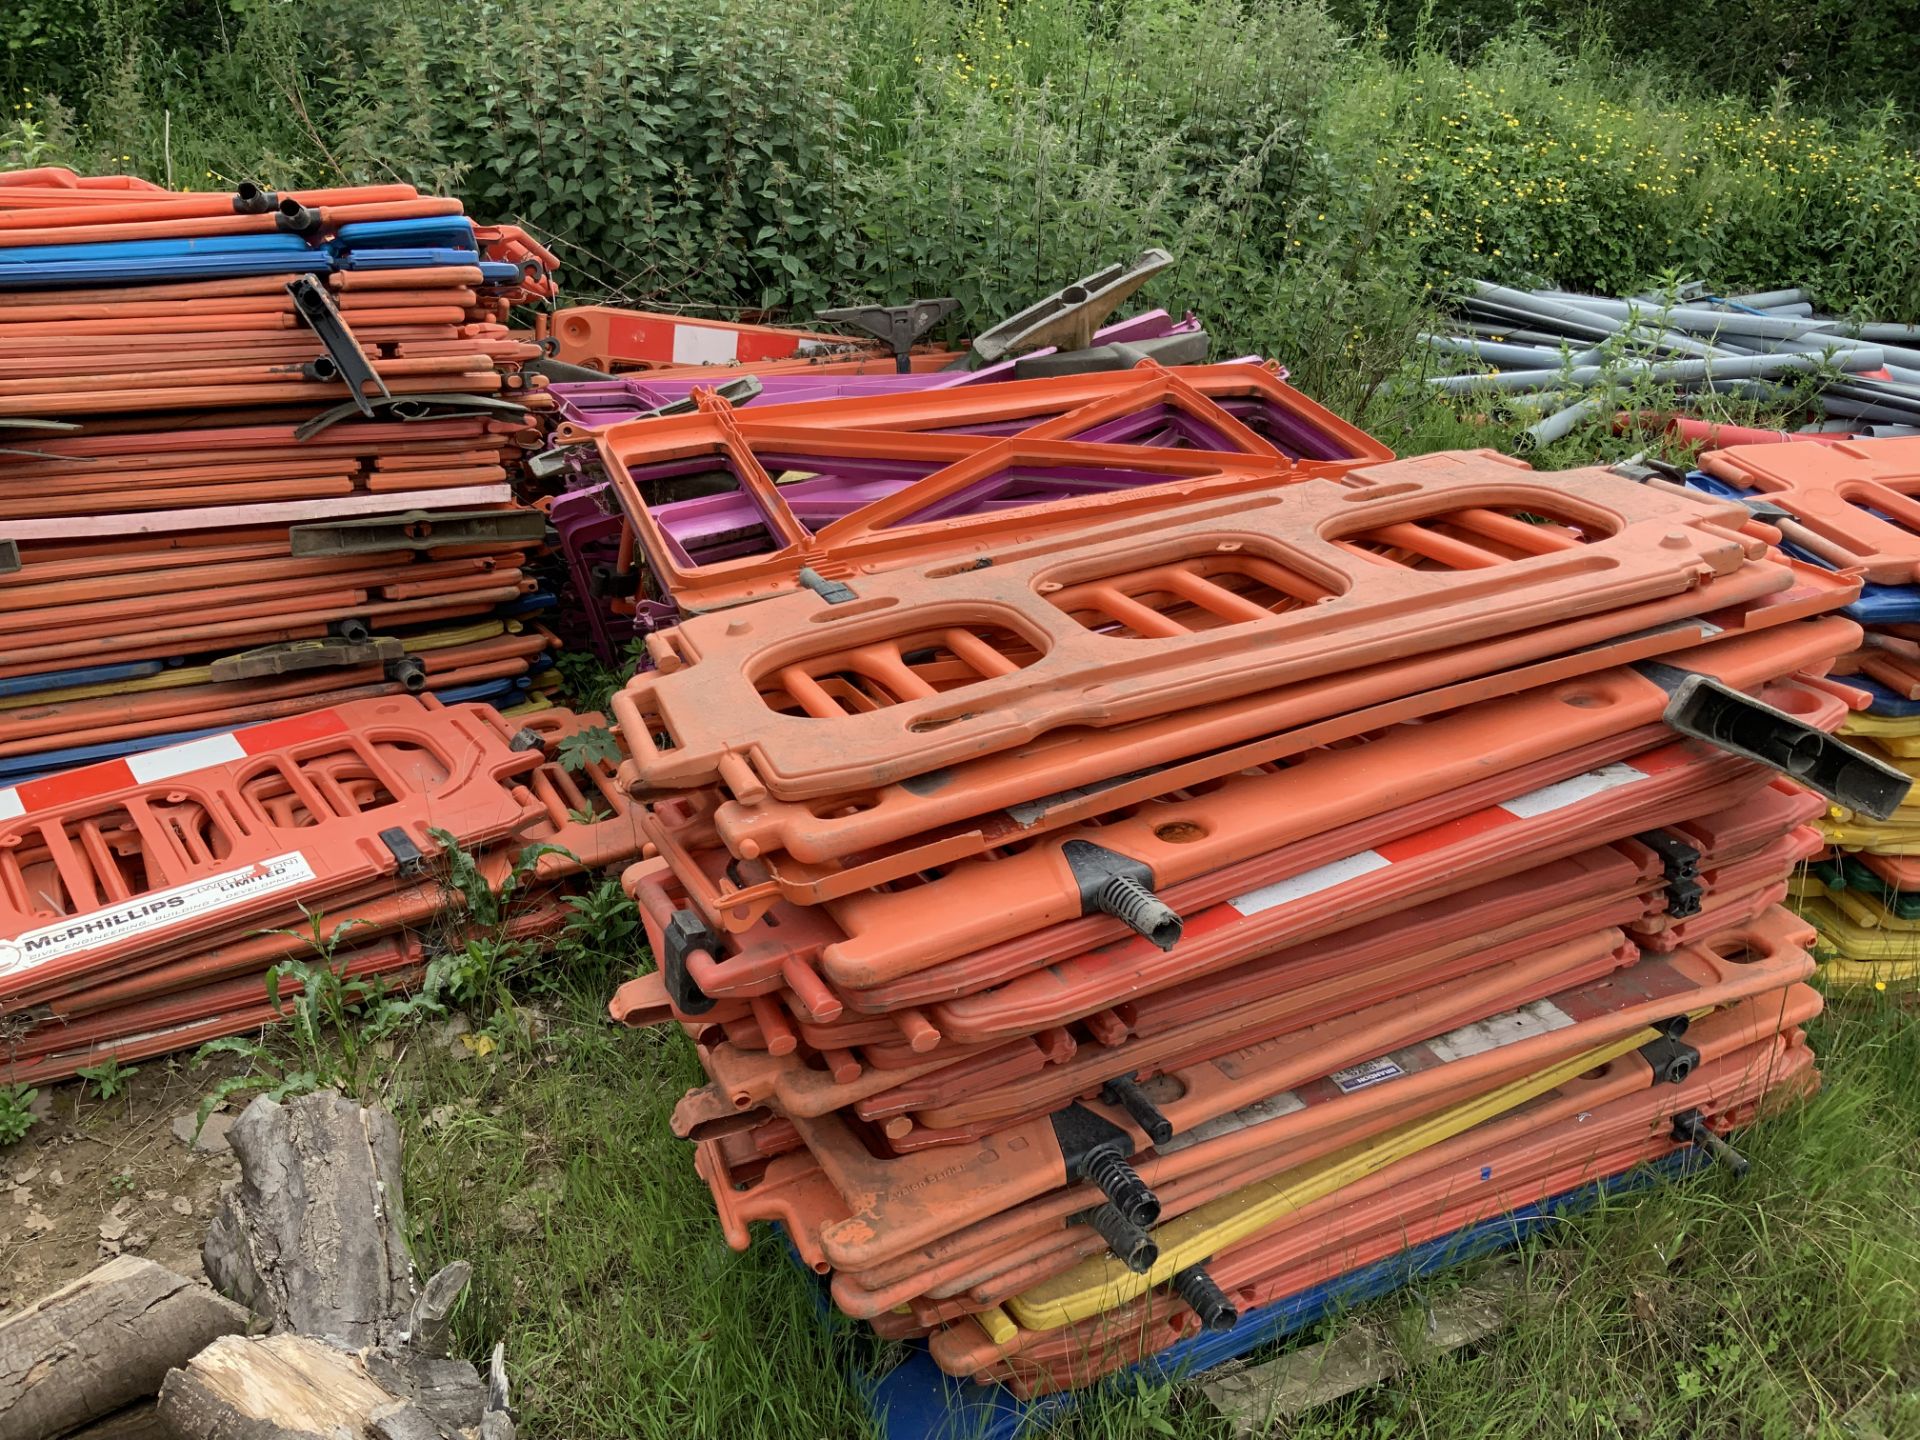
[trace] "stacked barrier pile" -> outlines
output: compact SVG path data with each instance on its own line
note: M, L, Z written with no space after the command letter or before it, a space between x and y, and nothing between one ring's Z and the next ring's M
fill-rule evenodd
M970 368L965 353L944 354L941 368L924 367L915 356L904 373L862 348L862 361L838 359L850 342L844 337L814 336L823 353L797 370L785 350L801 332L729 325L719 330L736 338L729 348L678 342L678 353L746 354L725 365L659 365L605 379L558 379L529 399L547 418L552 446L533 463L563 485L548 507L570 578L569 640L593 651L606 664L617 664L662 614L658 601L643 598L633 532L594 442L598 432L619 423L696 409L698 390L712 390L735 407L781 405L968 387L1014 379L1060 353L1052 347ZM1101 364L1118 347L1154 342L1198 343L1202 359L1207 338L1191 313L1176 321L1166 310L1153 310L1094 329L1090 348L1069 353L1080 364ZM595 327L583 332L575 319L589 310L561 311L553 324L565 356L567 335L598 334L619 319L645 334L690 326L702 334L712 323L591 308ZM777 359L756 358L765 348L777 351ZM761 341L758 346L739 341L741 333Z
M634 808L608 760L562 763L561 742L603 722L553 707L514 722L486 704L443 705L430 695L369 698L0 789L0 1082L51 1082L111 1059L129 1062L256 1029L279 1018L300 993L298 969L268 984L267 972L289 960L325 965L358 990L415 988L433 957L475 935L531 941L555 932L568 917L563 898L574 877L639 860L644 845ZM457 875L449 861L453 846L468 858Z
M1863 626L1862 643L1835 667L1871 698L1865 711L1849 716L1840 733L1864 753L1909 775L1920 775L1920 544L1920 510L1911 497L1920 484L1920 438L1841 441L1822 447L1759 445L1732 447L1704 454L1689 481L1695 488L1736 499L1780 532L1783 548L1814 563L1862 578L1862 595L1846 611ZM1825 980L1832 987L1912 988L1920 977L1920 809L1907 805L1881 817L1834 805L1819 822L1829 848L1797 883L1799 912L1819 930Z
M1800 1028L1817 1010L1809 929L1782 904L1828 797L1862 812L1893 814L1907 777L1828 738L1866 696L1827 673L1860 643L1858 578L1793 559L1741 505L1601 469L1542 476L1487 452L1395 461L1254 366L1158 369L737 412L709 397L696 414L612 426L597 441L662 609L643 671L614 702L653 859L627 872L660 968L614 998L617 1019L684 1028L710 1080L674 1110L732 1244L774 1220L841 1309L888 1337L920 1340L939 1369L1021 1399L1073 1392L1132 1364L1224 1356L1267 1337L1304 1292L1415 1247L1699 1149L1741 1163L1721 1137L1817 1083Z
M133 179L43 170L0 174L0 668L0 780L15 780L356 698L426 689L449 699L517 700L555 641L527 618L546 603L531 564L545 545L545 516L515 498L524 452L538 434L522 404L521 366L542 349L507 325L511 307L552 298L552 258L512 227L474 227L457 202L392 185L271 195L248 185L231 194L172 193Z

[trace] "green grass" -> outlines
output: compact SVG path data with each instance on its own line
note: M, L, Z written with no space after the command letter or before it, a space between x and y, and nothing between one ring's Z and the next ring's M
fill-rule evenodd
M858 1435L858 1402L842 1377L854 1344L850 1326L837 1335L822 1325L808 1285L767 1235L746 1255L728 1249L687 1146L667 1130L671 1106L700 1076L689 1045L677 1033L622 1031L606 1017L611 990L633 968L633 953L607 955L582 934L562 942L550 984L528 998L552 1023L547 1034L478 1058L463 1047L413 1047L389 1086L407 1137L407 1201L421 1259L465 1257L475 1265L474 1285L458 1319L462 1338L483 1351L496 1338L506 1340L525 1434L557 1437Z
M856 1437L869 1433L848 1375L884 1367L895 1352L818 1315L812 1283L767 1234L742 1255L727 1248L687 1146L666 1128L673 1101L699 1078L689 1045L675 1033L619 1031L605 1017L607 995L637 964L628 940L602 947L584 929L563 941L545 986L530 998L552 1029L485 1058L413 1044L386 1086L407 1133L408 1207L423 1265L465 1256L477 1267L458 1333L474 1355L505 1339L528 1434L594 1440L631 1436ZM1534 1288L1552 1298L1522 1326L1376 1390L1292 1420L1283 1433L1300 1437L1605 1437L1877 1440L1920 1435L1920 1209L1920 1018L1883 995L1837 1003L1813 1028L1826 1086L1808 1105L1758 1127L1741 1143L1755 1164L1744 1181L1716 1172L1611 1203L1529 1248ZM1191 1383L1101 1397L1061 1424L1058 1434L1086 1437L1217 1437L1227 1430ZM1443 1276L1372 1309L1390 1315L1455 1283Z

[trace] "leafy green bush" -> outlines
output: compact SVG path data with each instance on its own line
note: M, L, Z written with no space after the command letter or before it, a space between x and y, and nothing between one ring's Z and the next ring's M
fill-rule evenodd
M1538 27L1565 54L1601 46L1621 59L1654 64L1704 94L1726 94L1765 102L1779 89L1841 114L1881 97L1892 100L1910 115L1920 112L1920 34L1909 0L1696 0L1684 5L1665 0L1589 0L1580 6L1549 6L1526 0L1332 0L1342 24L1374 33L1393 53L1405 56L1429 49L1468 59L1521 26Z
M1824 304L1905 320L1920 315L1920 165L1887 106L1840 121L1780 101L1710 100L1608 59L1629 0L1596 5L1580 48L1516 32L1509 0L1446 9L1473 21L1467 62L1404 40L1406 24L1436 42L1438 9L1327 12L1325 0L1155 0L773 0L748 8L672 0L558 0L534 10L494 0L406 0L358 8L304 0L204 0L194 57L177 21L192 0L96 0L103 23L78 124L0 129L9 156L42 155L206 183L400 179L463 196L481 219L515 219L550 239L565 261L568 298L802 317L825 305L953 293L962 301L952 332L975 331L1089 268L1154 244L1182 262L1141 299L1199 310L1224 352L1275 355L1310 392L1389 432L1428 424L1380 399L1433 301L1469 277L1630 291L1673 269L1731 288L1802 284Z
M1805 284L1831 303L1904 316L1920 311L1920 267L1913 264L1915 227L1920 225L1920 159L1900 145L1884 111L1849 131L1821 118L1752 110L1732 102L1689 109L1653 94L1624 104L1538 42L1502 42L1466 69L1429 54L1402 67L1377 64L1369 93L1379 119L1376 183L1399 190L1401 226L1420 245L1428 273L1495 275L1627 294L1663 268L1678 267L1732 289Z
M339 149L361 173L385 173L463 195L482 213L513 218L553 237L575 283L668 303L702 301L754 306L827 304L837 292L829 278L847 234L850 113L844 58L819 8L799 0L716 7L693 0L558 0L535 8L489 0L418 0L394 7L344 10L317 29L337 65L332 80Z

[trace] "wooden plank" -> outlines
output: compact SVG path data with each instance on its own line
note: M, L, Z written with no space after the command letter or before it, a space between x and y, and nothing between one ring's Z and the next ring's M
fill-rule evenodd
M1268 1434L1275 1421L1333 1401L1402 1374L1416 1358L1457 1349L1503 1329L1527 1302L1520 1264L1509 1257L1475 1268L1463 1289L1424 1310L1416 1324L1395 1326L1388 1322L1357 1322L1332 1340L1305 1346L1268 1361L1218 1373L1204 1380L1200 1388L1240 1440L1258 1440Z

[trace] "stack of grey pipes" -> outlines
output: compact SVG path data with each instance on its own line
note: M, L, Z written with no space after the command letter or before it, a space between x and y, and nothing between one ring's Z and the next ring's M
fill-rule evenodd
M1543 415L1522 433L1523 446L1549 445L1600 412L1616 386L1641 378L1672 386L1682 397L1713 393L1779 400L1786 377L1814 376L1812 398L1826 418L1803 430L1878 436L1920 434L1920 326L1855 322L1817 314L1800 288L1717 297L1695 282L1671 292L1618 299L1550 290L1521 290L1475 281L1473 291L1456 305L1450 334L1423 334L1422 343L1467 372L1430 377L1428 384L1448 392L1500 394L1508 405Z

